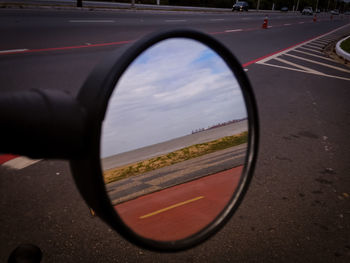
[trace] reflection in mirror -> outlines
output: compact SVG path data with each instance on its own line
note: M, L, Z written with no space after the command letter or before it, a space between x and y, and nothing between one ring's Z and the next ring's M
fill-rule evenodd
M125 223L135 232L144 237L161 241L171 241L183 239L201 230L214 220L225 207L231 198L238 184L242 171L246 154L248 133L247 111L240 87L233 73L220 56L208 47L197 41L181 38L163 40L143 52L128 68L120 79L110 99L102 129L101 142L101 160L106 189L112 204Z

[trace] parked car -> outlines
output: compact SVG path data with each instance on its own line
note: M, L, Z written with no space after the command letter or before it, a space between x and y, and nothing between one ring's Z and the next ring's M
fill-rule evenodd
M312 7L305 7L302 11L302 15L313 15L313 11Z
M244 1L241 1L237 2L237 3L233 5L232 11L248 11L248 3Z
M282 7L281 10L281 12L288 12L288 7Z
M335 9L336 10L332 10L331 13L333 15L339 15L339 10Z

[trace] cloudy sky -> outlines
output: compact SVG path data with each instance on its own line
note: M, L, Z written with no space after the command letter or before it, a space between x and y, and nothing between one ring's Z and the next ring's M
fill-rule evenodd
M177 38L163 41L153 46L141 54L129 67L118 82L109 102L106 115L103 124L101 143L101 151L102 157L106 157L190 134L194 130L211 126L221 122L247 117L246 110L241 91L233 74L222 59L210 49L197 41Z

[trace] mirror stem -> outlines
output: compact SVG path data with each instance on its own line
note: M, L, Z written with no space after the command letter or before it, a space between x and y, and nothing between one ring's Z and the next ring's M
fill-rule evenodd
M0 94L0 153L7 153L23 155L33 158L47 158L70 159L80 158L84 151L84 135L86 119L84 108L79 104L77 100L68 94L58 90L31 90L18 92Z

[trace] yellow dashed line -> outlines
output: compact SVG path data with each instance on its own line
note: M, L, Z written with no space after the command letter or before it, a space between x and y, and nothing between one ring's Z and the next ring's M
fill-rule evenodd
M139 219L144 219L158 214L172 209L177 207L182 206L187 204L204 198L204 196L200 196L189 200L178 203L170 206L153 212L139 217Z

